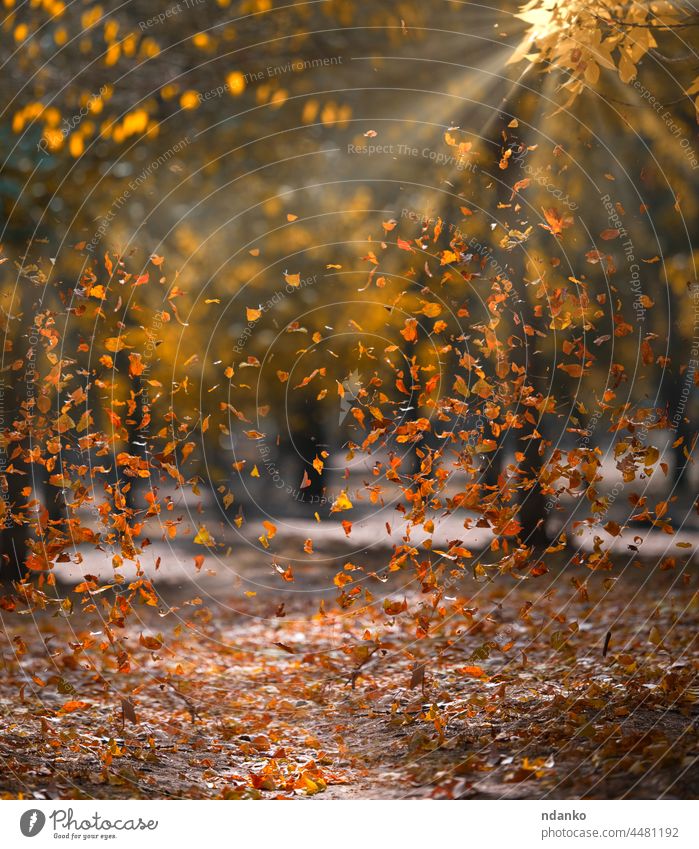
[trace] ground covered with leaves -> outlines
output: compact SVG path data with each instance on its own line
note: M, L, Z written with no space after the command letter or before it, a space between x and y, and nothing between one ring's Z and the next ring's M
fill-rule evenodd
M450 609L434 626L409 612L403 598L411 588L385 587L380 629L372 609L341 611L323 599L323 576L309 577L303 591L282 602L271 597L231 598L208 607L190 596L166 600L177 609L165 615L166 603L141 604L138 617L124 622L123 644L131 655L120 654L105 637L97 597L94 610L66 616L2 613L0 701L0 791L6 798L222 798L311 797L315 798L694 797L699 793L699 747L696 678L699 659L696 640L699 599L695 572L659 572L637 566L618 575L553 569L544 578L498 585L463 582L442 603ZM396 614L386 631L385 612Z

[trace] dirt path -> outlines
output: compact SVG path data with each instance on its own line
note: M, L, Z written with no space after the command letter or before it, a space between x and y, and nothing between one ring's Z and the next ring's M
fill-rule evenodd
M385 615L321 609L312 591L287 597L283 608L269 599L233 597L207 609L195 599L179 598L178 611L164 616L146 603L110 643L104 623L115 599L95 596L95 609L64 616L24 616L2 611L0 707L0 790L6 797L69 798L294 796L299 798L510 797L695 797L699 791L696 633L699 609L695 574L658 573L650 577L639 573L616 582L607 575L561 574L552 583L514 582L495 591L473 584L444 604L449 615L416 640L416 621L401 611L402 599L385 593L394 625L384 631ZM126 644L133 655L127 666L119 650ZM602 652L608 631L611 635L606 656Z

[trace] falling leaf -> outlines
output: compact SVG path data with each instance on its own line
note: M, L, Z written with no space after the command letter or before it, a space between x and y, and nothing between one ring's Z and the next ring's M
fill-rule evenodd
M128 719L131 723L135 724L139 723L137 717L133 703L131 699L122 697L121 700L122 716L124 720Z
M334 501L331 508L331 513L352 509L353 505L351 501L347 496L346 491L343 490Z
M107 350L113 353L116 353L122 350L126 347L126 342L123 336L117 337L110 337L105 340L104 345Z
M210 546L214 545L215 541L205 526L202 525L192 541L196 544Z
M564 230L571 226L573 222L572 216L568 215L562 215L554 208L549 208L543 210L547 225L540 225L551 232L555 236L560 236Z
M159 651L162 647L162 642L158 639L154 637L148 636L144 636L142 633L139 638L140 644L146 648L152 651Z

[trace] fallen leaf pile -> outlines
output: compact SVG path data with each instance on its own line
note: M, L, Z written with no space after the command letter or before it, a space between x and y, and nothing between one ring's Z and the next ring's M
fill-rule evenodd
M640 572L620 577L613 593L598 576L560 576L541 593L520 582L497 590L467 582L454 600L463 612L424 640L416 641L398 613L388 633L378 630L373 615L328 607L320 615L312 598L288 601L282 618L256 598L235 613L222 602L184 624L144 604L138 626L128 626L126 640L131 646L130 668L116 676L118 660L99 651L100 622L83 616L78 631L67 633L76 618L3 618L0 755L3 765L0 788L6 797L63 798L241 798L319 796L327 798L581 796L691 795L699 786L697 718L697 629L699 609L695 574L679 580ZM657 590L652 600L642 584L651 577Z

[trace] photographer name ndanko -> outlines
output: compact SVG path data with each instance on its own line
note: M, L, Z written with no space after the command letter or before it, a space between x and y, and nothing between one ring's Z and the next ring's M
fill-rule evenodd
M52 822L54 839L106 839L115 838L116 834L111 834L107 832L138 831L154 831L158 826L158 820L145 820L140 817L110 819L101 817L97 812L87 817L75 816L72 807L53 811L46 819ZM61 833L62 829L66 833Z
M586 820L586 813L577 811L556 811L555 809L550 812L542 812L541 816L541 820L558 821L564 820L569 821L573 820L576 821Z

